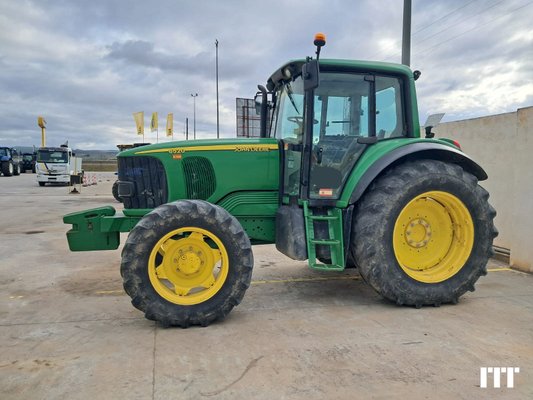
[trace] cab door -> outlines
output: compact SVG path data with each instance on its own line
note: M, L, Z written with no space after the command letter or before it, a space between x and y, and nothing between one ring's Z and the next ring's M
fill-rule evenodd
M321 83L314 91L313 116L313 128L308 141L310 149L308 198L311 205L331 205L339 198L353 169L357 167L357 162L368 147L382 140L405 137L407 132L402 99L401 80L397 77L372 74L354 73L321 73Z
M309 200L334 200L340 196L346 180L353 167L367 146L366 140L361 139L370 137L369 115L372 111L368 106L372 96L373 76L353 73L322 73L320 86L314 90L314 117L311 144L309 176Z

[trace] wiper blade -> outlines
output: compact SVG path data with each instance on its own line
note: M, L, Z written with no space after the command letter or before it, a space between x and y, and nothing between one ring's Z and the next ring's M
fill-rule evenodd
M298 114L299 116L300 114L300 113L292 96L293 92L291 87L290 84L288 84L286 85L287 89L287 93L290 100L294 108Z

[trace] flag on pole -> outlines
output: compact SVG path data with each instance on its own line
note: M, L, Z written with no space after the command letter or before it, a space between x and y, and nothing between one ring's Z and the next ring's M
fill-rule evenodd
M158 114L159 113L155 112L152 114L151 125L151 132L157 131L158 129Z
M166 136L169 137L173 136L173 113L169 113L167 116L166 132Z
M136 125L137 133L139 135L144 135L144 113L142 110L141 112L137 112L133 113L134 120Z

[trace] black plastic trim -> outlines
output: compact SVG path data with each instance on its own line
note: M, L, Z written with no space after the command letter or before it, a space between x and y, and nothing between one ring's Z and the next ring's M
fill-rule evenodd
M284 189L285 161L284 143L283 140L278 140L279 163L279 178L278 191L279 197L278 202L281 207L281 204L282 206L284 193L283 194Z
M385 155L372 164L364 174L359 181L349 200L350 204L356 203L370 185L385 169L398 163L404 161L420 159L433 159L453 162L463 167L464 169L473 174L480 180L486 180L488 177L482 167L461 151L443 144L435 143L425 143L419 142L398 148Z

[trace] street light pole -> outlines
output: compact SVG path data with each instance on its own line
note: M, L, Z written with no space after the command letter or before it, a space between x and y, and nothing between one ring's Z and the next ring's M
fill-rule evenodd
M216 93L217 113L217 139L219 139L219 89L219 84L218 79L219 81L218 74L218 43L219 45L218 39L215 40L216 54Z
M193 96L193 135L194 141L196 138L196 109L195 102L196 98L198 95L198 94L199 93L191 94L192 98Z
M403 17L403 22L402 45L402 65L410 66L411 39L411 0L404 0Z

